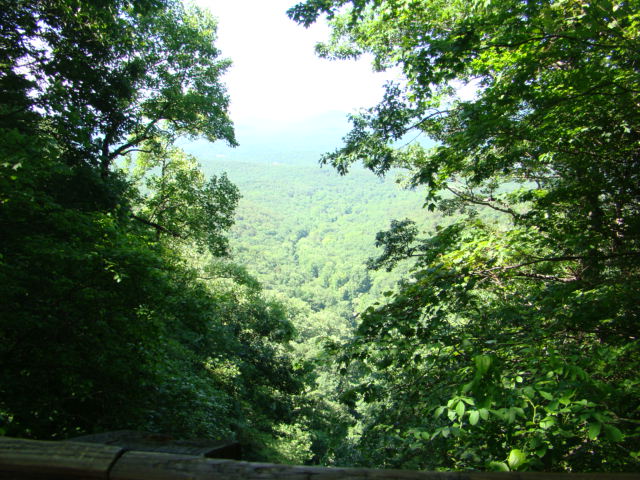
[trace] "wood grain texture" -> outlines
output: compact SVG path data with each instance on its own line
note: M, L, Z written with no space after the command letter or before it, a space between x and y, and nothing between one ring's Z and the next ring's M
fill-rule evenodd
M467 472L421 472L401 470L384 470L295 466L242 462L230 460L218 460L167 454L144 452L127 452L118 460L111 473L110 480L298 480L639 480L640 474L609 474L603 473L581 474L527 473Z
M201 456L210 458L241 459L241 448L240 444L229 439L212 440L208 439L194 439L186 440L176 439L168 435L160 435L156 433L132 430L120 430L88 435L73 438L69 441L117 446L127 451L139 451L169 453L182 455Z
M119 447L70 442L53 442L28 440L0 437L0 470L4 478L57 478L108 479L109 470L123 451Z
M640 474L593 473L589 474L465 472L425 472L419 471L293 466L214 459L195 456L153 452L125 451L119 447L77 442L48 442L16 439L0 437L0 480L60 480L64 479L111 480L640 480Z

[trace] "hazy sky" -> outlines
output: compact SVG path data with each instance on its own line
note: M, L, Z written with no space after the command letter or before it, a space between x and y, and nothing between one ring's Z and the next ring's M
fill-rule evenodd
M370 63L363 61L330 61L317 58L314 52L314 43L327 37L327 26L317 25L307 29L289 20L285 13L288 8L296 4L297 0L196 0L196 4L209 10L219 19L217 45L226 57L233 61L233 65L224 78L232 101L231 110L232 118L237 124L267 121L277 124L298 123L309 117L332 111L351 112L359 108L373 106L381 99L384 75L372 73Z

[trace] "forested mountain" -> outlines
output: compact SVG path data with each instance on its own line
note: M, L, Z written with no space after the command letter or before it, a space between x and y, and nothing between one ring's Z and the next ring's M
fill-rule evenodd
M0 13L0 434L53 440L118 429L148 430L181 438L232 438L242 443L245 459L439 470L638 471L640 456L640 247L640 1L564 0L439 1L435 0L307 0L289 9L291 19L306 27L327 16L331 37L316 49L323 58L346 59L369 55L375 69L402 71L401 80L387 84L381 104L349 117L349 129L331 113L310 126L242 125L235 132L222 76L229 66L216 47L216 21L209 13L176 0L3 0ZM461 84L471 88L475 95L458 95ZM313 165L321 150L323 167ZM408 191L393 182L398 174Z
M349 319L395 284L399 276L391 277L385 272L371 272L366 269L366 261L376 253L374 232L388 228L390 220L412 214L424 216L420 194L402 189L391 180L383 181L367 172L361 172L349 177L342 177L332 171L315 167L302 167L280 164L267 165L236 162L215 162L215 168L226 172L243 193L230 241L232 256L260 279L266 290L279 292L288 297L304 300L315 312L329 309Z
M289 165L316 167L319 157L325 152L334 148L350 128L346 113L337 111L309 117L300 122L284 121L269 122L246 120L235 125L235 133L239 146L230 146L220 142L212 143L205 140L183 141L181 143L185 150L207 163L216 160L228 161L232 160L251 163L281 163Z
M310 316L302 319L308 329L311 324L327 332L334 328L346 335L354 325L354 318L369 305L381 299L383 293L392 289L411 264L407 262L403 271L375 271L367 268L367 261L377 254L375 234L388 228L393 220L413 217L426 229L441 221L442 213L425 211L422 193L408 187L400 170L389 172L384 178L359 168L349 176L342 176L330 168L319 168L318 160L326 150L336 145L349 129L344 112L331 112L324 115L311 117L300 123L279 123L262 127L250 124L240 124L236 129L240 142L245 137L247 141L236 147L202 141L182 142L183 149L198 158L207 173L215 175L226 174L241 192L235 225L231 230L231 256L257 277L266 291L275 294L284 301L302 301L310 310Z

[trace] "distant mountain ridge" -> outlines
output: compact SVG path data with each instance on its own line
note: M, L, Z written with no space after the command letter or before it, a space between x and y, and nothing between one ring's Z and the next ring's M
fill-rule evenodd
M183 141L181 145L182 149L202 160L219 159L257 163L271 163L276 162L291 165L301 165L308 166L317 165L322 154L334 150L342 144L342 139L350 129L347 113L334 111L295 122L270 122L254 121L239 123L235 126L237 139L240 145L234 149L221 142L212 143L205 140Z

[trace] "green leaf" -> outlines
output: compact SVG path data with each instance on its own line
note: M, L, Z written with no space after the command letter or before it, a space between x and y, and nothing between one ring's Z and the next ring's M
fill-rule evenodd
M507 461L509 466L512 470L517 470L521 466L527 461L527 454L521 450L517 449L513 449L510 453Z
M538 390L538 393L545 399L550 401L554 398L552 394L548 392L540 390Z
M480 415L479 411L475 410L469 413L469 422L471 425L475 425L478 423L480 416Z
M510 471L509 467L506 463L502 462L493 461L489 462L488 466L489 470L506 472Z
M457 404L456 408L456 412L458 416L460 419L463 417L466 410L465 402L461 401Z
M492 357L488 355L479 355L474 358L476 367L476 375L479 377L483 377L488 371L492 364Z
M605 424L604 426L605 436L606 436L608 440L615 442L621 442L624 438L624 436L622 432L617 428L611 425L609 425Z
M457 413L456 410L450 410L447 412L447 416L450 421L453 421L456 417Z
M559 407L559 402L558 400L554 400L550 402L545 408L548 412L555 412Z
M602 426L603 425L599 422L593 422L595 423L590 423L588 429L588 436L590 440L594 440L599 436Z
M539 423L541 428L546 429L550 428L556 424L556 420L554 417L548 416L543 419Z

